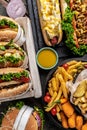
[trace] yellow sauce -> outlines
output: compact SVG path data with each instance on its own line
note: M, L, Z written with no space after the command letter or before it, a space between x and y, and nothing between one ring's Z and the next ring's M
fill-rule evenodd
M39 53L38 57L38 61L41 66L46 68L53 67L51 66L55 65L56 61L57 58L55 53L51 50L47 49L48 50L43 50Z

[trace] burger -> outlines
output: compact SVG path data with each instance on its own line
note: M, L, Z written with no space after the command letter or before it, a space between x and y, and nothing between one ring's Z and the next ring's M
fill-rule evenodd
M21 108L17 106L15 107L10 107L4 116L2 120L1 127L0 126L1 130L41 130L43 129L44 119L43 113L42 109L40 109L37 107L35 107L33 108L26 105L24 105L21 103L23 106Z

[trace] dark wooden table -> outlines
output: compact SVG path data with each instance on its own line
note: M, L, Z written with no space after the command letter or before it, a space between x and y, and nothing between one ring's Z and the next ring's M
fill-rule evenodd
M38 13L37 9L36 0L26 0L26 5L28 13L29 18L31 19L31 23L32 27L34 40L35 48L36 52L41 48L45 46L46 46L43 39L41 31L39 22ZM63 40L60 44L53 48L57 51L57 52L59 55L59 63L60 63L64 60L69 58L74 57L71 53L69 50L68 52L68 50L64 44L64 38ZM50 119L45 112L45 121L44 130L63 130L65 129L55 126L54 122L51 120ZM41 107L42 109L43 107L43 105L42 98L38 99L31 98L27 99L29 98L23 100L26 104L30 105L29 104L33 106L33 105L37 105ZM46 79L48 74L49 74L49 71L47 71L41 70L39 67L39 71L41 80L42 88L42 92L44 92ZM0 15L7 15L6 12L5 8L3 8L0 4ZM4 107L8 105L8 102L5 103L0 105L0 110L4 108Z

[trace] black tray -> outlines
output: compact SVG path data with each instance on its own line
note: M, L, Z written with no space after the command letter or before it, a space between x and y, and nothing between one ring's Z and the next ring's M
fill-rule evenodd
M43 105L45 108L47 104L46 103L45 101L44 103L44 97L47 91L48 91L47 87L48 89L48 81L52 78L53 74L56 70L58 67L59 66L64 65L62 64L69 62L67 61L77 60L75 61L80 61L87 62L87 56L82 56L84 57L77 58L73 58L67 59L58 64L58 66L57 66L49 72L46 78L45 84L43 92L43 97L42 102L43 100ZM55 125L56 126L61 129L64 130L77 130L75 129L69 129L71 128L67 129L64 129L61 124L55 116L51 116L53 115L49 112L46 112L46 114L51 122L53 122ZM76 113L79 113L77 114L81 115L81 113L79 109L78 110L78 106L77 108L76 106L72 104L75 109Z
M43 37L41 31L39 20L38 16L38 12L36 2L36 0L26 0L27 3L26 4L28 11L28 15L31 20L31 22L33 33L35 48L36 52L41 48L45 46L46 46L44 42ZM63 40L60 44L53 48L57 51L57 52L59 55L59 63L60 63L64 60L72 57L76 57L75 56L71 54L71 53L67 48L64 43L64 37ZM32 106L35 105L41 106L42 108L42 103L41 99L36 99L32 98L30 99L26 99L22 100L26 103L25 104L31 105L32 103ZM55 127L53 122L49 122L49 118L46 116L44 117L46 117L45 121L46 119L45 123L44 130L58 130L58 127ZM46 83L46 78L49 72L50 71L46 71L39 69L41 80L42 87L42 91L44 91L45 81ZM0 112L7 106L9 102L5 102L7 103L2 103L0 106ZM3 12L3 8L0 14L6 13L5 10ZM86 58L87 60L87 57L83 58L85 59ZM62 127L61 130L63 130Z

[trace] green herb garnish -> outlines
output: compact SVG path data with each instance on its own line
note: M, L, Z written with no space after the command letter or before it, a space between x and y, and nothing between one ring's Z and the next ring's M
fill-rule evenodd
M29 77L29 76L28 72L24 70L25 71L23 71L19 73L11 73L0 75L0 79L4 81L10 81L14 79L14 78L18 78L16 79L23 77Z
M1 45L0 46L0 50L5 51L6 50L5 46Z
M21 109L23 107L24 103L25 102L20 101L18 102L17 102L15 106L17 107L15 108Z
M5 26L6 25L10 27L11 28L18 28L18 25L17 25L11 21L4 18L5 19L0 20L0 26Z
M20 58L16 58L12 55L10 56L0 56L0 63L4 63L8 61L14 64L18 63L19 61L23 61L25 56L21 56Z

